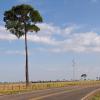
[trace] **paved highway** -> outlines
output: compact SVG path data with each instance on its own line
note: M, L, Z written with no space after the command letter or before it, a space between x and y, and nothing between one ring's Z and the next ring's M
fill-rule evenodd
M0 100L81 100L81 98L85 96L85 95L98 88L100 88L100 86L96 86L94 87L86 87L88 88L84 87L85 88L77 87L70 87L56 88L44 90L39 90L35 91L22 94L9 95L1 96L0 95Z

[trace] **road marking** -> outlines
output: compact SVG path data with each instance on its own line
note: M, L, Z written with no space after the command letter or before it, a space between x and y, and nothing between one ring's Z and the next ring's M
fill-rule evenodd
M74 89L72 90L68 90L56 93L49 94L42 96L30 99L31 100L38 100L48 97L58 95L66 93L71 92L78 90L81 90L79 89Z
M93 91L89 93L80 100L86 100L90 98L88 97L90 97L97 92L100 91L100 87L99 89L93 90Z

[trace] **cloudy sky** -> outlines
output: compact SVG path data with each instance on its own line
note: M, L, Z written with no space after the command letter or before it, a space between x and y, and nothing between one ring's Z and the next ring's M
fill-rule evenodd
M25 76L25 68L24 70L25 64L24 39L24 37L18 39L8 31L4 28L5 23L3 21L3 17L4 11L9 10L12 6L25 3L31 5L40 12L44 20L42 24L36 24L40 27L41 31L36 34L34 32L28 34L28 38L29 60L29 64L30 80L36 81L37 80L48 80L67 79L69 80L73 78L73 68L72 63L73 57L75 60L75 78L79 80L82 73L86 73L88 77L88 79L96 79L96 77L100 75L100 0L0 0L0 81L24 81L25 79L24 74Z

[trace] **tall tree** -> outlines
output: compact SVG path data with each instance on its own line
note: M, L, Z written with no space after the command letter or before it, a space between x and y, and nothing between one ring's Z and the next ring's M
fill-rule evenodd
M28 55L27 40L27 33L29 32L33 32L33 31L37 32L41 29L35 24L42 22L43 20L39 12L36 10L31 6L26 4L22 4L22 5L13 6L10 10L4 12L4 18L5 26L11 33L15 35L19 38L24 35L25 37L25 46L26 62L25 66L26 72L25 70L26 76L26 86L30 85L29 84L29 80L28 65Z
M86 80L87 74L83 74L82 73L81 78L85 78L83 79Z

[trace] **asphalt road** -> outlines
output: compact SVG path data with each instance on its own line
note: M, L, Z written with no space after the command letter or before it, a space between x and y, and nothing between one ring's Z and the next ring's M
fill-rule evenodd
M85 88L77 87L70 87L56 88L44 90L39 90L35 91L22 94L9 95L1 96L0 95L0 100L81 100L81 98L85 96L85 95L98 88L100 88L100 86L96 86L94 87L89 87Z

